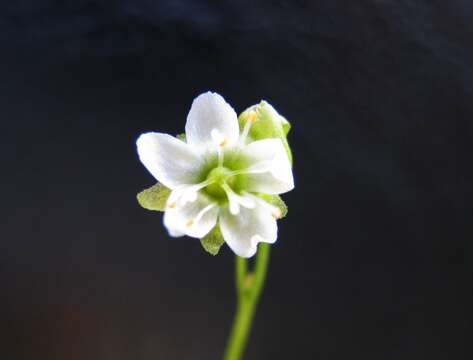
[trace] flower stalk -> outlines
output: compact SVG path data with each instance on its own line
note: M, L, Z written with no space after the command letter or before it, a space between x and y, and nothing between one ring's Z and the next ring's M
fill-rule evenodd
M264 286L269 262L270 248L269 244L260 244L257 253L255 266L252 272L248 271L247 259L235 255L235 274L237 297L237 304L235 317L226 347L223 360L240 360L247 344L251 329L256 308Z

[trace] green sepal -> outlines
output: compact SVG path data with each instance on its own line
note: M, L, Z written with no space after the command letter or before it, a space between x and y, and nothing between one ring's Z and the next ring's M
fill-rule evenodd
M186 135L185 133L181 133L181 134L176 135L176 138L184 142L186 142Z
M149 210L158 211L164 211L166 206L166 202L170 194L171 190L163 185L158 183L150 187L137 194L137 199L139 204L144 208Z
M224 240L220 230L219 224L217 224L206 236L201 239L200 240L202 247L210 254L215 256L219 253L220 247L224 244Z
M276 195L259 194L259 197L266 201L268 203L276 207L280 210L280 216L276 219L281 219L285 217L286 216L288 212L288 208L284 201L282 200L280 196Z
M238 119L239 121L240 130L241 132L253 111L256 115L256 120L251 127L248 136L249 139L254 141L269 138L279 138L282 142L285 148L291 163L292 163L292 153L287 140L287 136L291 128L290 123L282 116L269 104L265 101L262 101L258 104L250 107L240 114Z

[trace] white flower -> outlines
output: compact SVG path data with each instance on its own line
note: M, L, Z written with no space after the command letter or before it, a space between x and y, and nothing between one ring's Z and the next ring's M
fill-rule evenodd
M243 257L250 257L255 254L259 242L274 243L277 238L277 227L276 218L280 216L279 209L262 200L257 194L280 194L292 190L294 186L291 165L284 147L280 139L270 138L247 143L248 133L257 116L250 116L241 133L235 111L219 94L209 92L199 95L194 101L188 115L185 128L186 142L166 134L154 132L142 134L137 141L137 148L140 159L149 172L161 183L172 190L167 202L164 217L164 223L172 237L187 235L196 238L202 238L218 223L225 241L236 254Z

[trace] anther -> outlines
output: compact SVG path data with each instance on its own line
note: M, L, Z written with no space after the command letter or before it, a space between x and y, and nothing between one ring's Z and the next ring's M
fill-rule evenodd
M167 204L167 208L171 209L174 208L175 208L176 204L176 202L171 202Z
M194 220L193 219L189 219L186 223L186 227L190 228L193 224L194 222Z
M275 209L271 212L271 216L276 219L280 218L281 214L281 210L277 208Z
M248 114L248 116L247 121L253 123L256 121L257 117L256 112L254 111L250 111Z
M224 138L219 144L219 147L222 148L228 143L228 139Z
M251 110L252 111L249 111L247 116L247 120L245 124L241 135L240 136L239 143L240 147L244 145L250 129L252 125L257 119L257 115L255 111Z

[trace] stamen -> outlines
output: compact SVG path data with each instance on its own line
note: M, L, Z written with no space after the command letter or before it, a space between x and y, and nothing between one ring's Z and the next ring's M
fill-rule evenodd
M269 211L271 215L274 219L278 219L282 216L281 210L277 207L270 204L264 200L252 194L243 191L243 195L245 195L249 197Z
M255 164L245 169L239 170L244 174L255 174L268 172L274 166L274 162L267 160L269 161L262 161Z
M251 127L256 120L257 120L257 116L256 112L252 110L252 111L249 112L244 128L240 137L239 142L240 147L244 145L249 132Z
M209 204L198 213L194 220L194 224L195 223L199 222L202 218L208 211L214 207L215 207L215 204Z
M243 174L252 174L263 173L269 171L272 165L273 164L269 161L264 161L266 162L261 162L259 163L244 169L236 170L232 171L227 175L230 177Z
M213 129L211 132L211 136L213 141L217 148L218 160L218 162L219 166L223 166L224 158L223 148L229 143L229 139L223 136L217 129Z
M212 129L211 132L211 137L214 144L221 148L222 148L229 143L229 139L224 136L220 131L216 129Z
M271 216L275 219L277 219L281 217L281 210L279 208L275 208L271 213Z
M186 223L186 227L190 228L194 223L194 220L193 219L189 219Z
M239 204L236 198L236 194L233 191L228 184L224 183L222 187L227 195L229 203L230 213L234 215L238 214L239 212Z
M221 140L219 144L218 144L220 148L223 148L227 143L228 145L228 139L225 138Z
M241 170L236 170L232 171L227 174L228 178L229 178L233 177L237 175L244 174L245 169L244 171L243 169Z
M166 202L166 208L168 209L172 209L176 207L177 205L177 203L182 195L185 188L185 186L180 186L172 191Z
M257 117L257 115L255 111L251 110L248 115L248 117L247 121L254 123L256 121Z
M195 218L190 218L192 219L187 220L186 224L185 224L187 228L189 228L200 221L205 214L206 213L216 205L214 204L209 204L200 211Z
M222 148L220 147L217 152L218 152L218 163L219 167L222 167L223 166L224 158L224 153Z
M240 205L249 208L254 208L255 204L253 200L247 197L241 196L237 194L231 189L229 185L225 183L222 187L226 193L229 201L229 204L230 212L234 215L238 214L240 209Z
M253 199L247 196L236 195L238 196L238 200L241 205L247 208L251 208L249 209L255 208L256 204Z
M177 189L172 192L172 197L168 199L167 208L173 209L172 208L176 207L178 200L180 204L185 204L188 202L193 202L197 200L197 195L200 190L205 187L211 184L214 181L208 179L198 184L188 186L184 186Z

